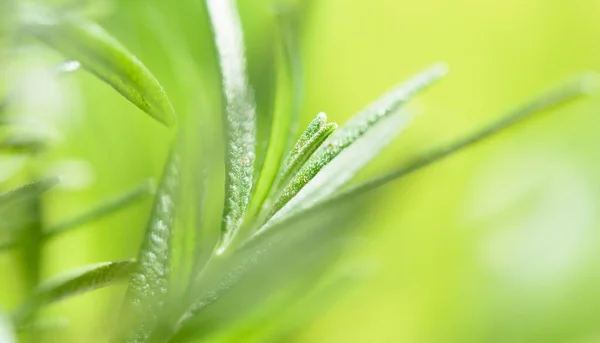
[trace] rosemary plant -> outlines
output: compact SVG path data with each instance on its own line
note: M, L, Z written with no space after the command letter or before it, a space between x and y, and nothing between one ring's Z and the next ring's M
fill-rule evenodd
M298 299L322 299L336 283L324 285L318 282L335 260L360 217L360 201L372 191L472 145L535 114L566 103L587 93L589 77L576 78L501 116L499 120L449 145L444 145L388 173L352 186L347 186L357 173L409 126L414 114L406 105L413 98L446 75L445 63L435 64L395 87L342 125L330 122L324 113L319 113L302 132L297 132L302 78L295 32L284 14L281 18L278 64L293 91L291 112L274 118L264 160L257 161L257 110L254 92L248 80L243 32L234 0L204 0L212 26L222 82L225 153L224 195L220 226L207 229L220 234L219 242L198 254L203 245L195 239L199 227L180 225L190 210L184 199L205 197L201 189L190 191L182 180L186 167L198 163L186 152L191 119L176 121L175 111L164 89L148 69L102 27L74 13L58 13L43 7L31 7L15 2L5 3L19 20L14 31L1 34L30 38L62 54L68 62L57 67L58 73L69 73L81 68L105 82L145 113L167 126L180 126L157 190L147 181L60 225L47 227L40 216L41 196L61 180L55 178L34 180L18 188L0 193L0 228L3 240L0 247L4 251L18 248L26 274L29 298L0 324L0 342L13 342L16 332L34 340L43 334L43 318L38 314L45 305L121 282L129 283L111 341L124 343L210 341L226 342L275 339L283 339L286 316L276 316L283 307L294 309ZM138 255L128 260L104 262L74 270L45 281L40 281L41 247L46 241L88 222L112 213L153 193L154 203ZM0 143L0 149L32 149L32 144L12 138ZM243 318L264 328L261 334L250 334L247 327L228 330ZM2 125L13 125L3 110L12 104L8 96L0 109ZM208 182L209 173L195 173L196 186Z

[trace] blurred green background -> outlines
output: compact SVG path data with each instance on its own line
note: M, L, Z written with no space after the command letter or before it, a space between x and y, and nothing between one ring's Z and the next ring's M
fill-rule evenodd
M296 338L297 342L600 342L600 220L598 216L600 191L599 99L595 97L538 117L428 169L385 188L364 232L349 259L360 267L362 278ZM427 150L468 133L495 118L514 105L581 71L600 70L600 1L594 0L433 0L411 1L389 0L303 0L302 55L306 76L306 99L303 109L304 124L321 110L340 123L401 80L439 60L449 63L450 75L417 101L420 112L412 127L365 171L362 177L383 172ZM151 120L107 86L83 71L60 81L67 108L60 107L59 136L43 165L75 160L81 184L49 194L45 214L49 223L57 223L149 177L158 177L173 133ZM199 0L120 0L105 8L102 2L90 2L99 14L99 22L144 62L165 87L179 115L219 113L217 72L208 23ZM133 256L138 248L150 205L149 199L57 239L46 246L44 272L46 276L81 265ZM248 48L251 80L263 111L269 106L274 25L272 0L239 0ZM73 329L56 341L89 336L104 342L116 318L106 311L120 303L123 288L110 288L65 302L50 309L69 318ZM0 255L0 304L17 305L20 295L18 279L10 254ZM51 54L32 65L61 59Z

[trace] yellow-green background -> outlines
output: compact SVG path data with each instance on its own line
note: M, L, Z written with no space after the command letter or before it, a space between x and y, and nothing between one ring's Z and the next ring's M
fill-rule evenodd
M389 185L354 256L366 276L297 337L298 342L558 342L591 343L600 341L600 221L598 217L600 190L600 138L597 133L600 122L600 101L591 99L536 118L403 181ZM581 71L600 70L600 0L421 0L313 0L303 16L302 47L307 84L303 123L321 110L340 123L394 84L436 61L446 61L451 68L448 77L418 100L419 115L411 129L368 168L368 174L381 172L427 149L474 130L516 104ZM85 190L53 192L46 212L48 222L58 222L147 177L158 177L172 133L155 123L104 84L83 72L68 80L81 94L79 114L62 141L55 144L50 160L78 158L89 162L94 169L95 183ZM207 21L198 0L118 0L110 14L99 22L144 62L164 85L178 112L219 111L210 99L217 97L215 65ZM131 257L137 249L150 204L146 201L52 241L45 250L44 276L89 263ZM105 312L120 301L120 290L112 289L84 296L55 307L55 311L69 317L73 329L59 339L105 340L116 317ZM240 7L247 39L252 80L257 80L268 65L269 43L273 33L270 0L240 0ZM19 296L17 278L9 257L0 257L1 303L15 305ZM266 90L257 89L259 98Z

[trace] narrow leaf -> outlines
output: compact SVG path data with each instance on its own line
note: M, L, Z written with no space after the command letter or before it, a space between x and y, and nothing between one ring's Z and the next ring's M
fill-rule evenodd
M49 228L43 231L42 238L44 241L64 232L109 215L144 198L146 196L152 193L154 188L152 180L146 180L141 184L123 194L117 198L107 201L101 205L72 219L65 222ZM12 248L17 245L17 241L13 238L0 243L0 251ZM0 203L0 210L2 206Z
M154 183L150 180L145 180L144 182L114 199L108 200L97 207L65 222L49 228L44 233L44 238L47 239L71 229L104 217L124 208L144 198L152 193L154 189Z
M293 179L276 202L272 212L274 214L296 195L322 168L330 162L344 150L362 136L382 119L396 112L399 107L411 99L414 95L445 75L446 67L442 64L437 64L411 78L408 82L397 87L385 95L379 100L355 116L342 126L316 151Z
M34 153L38 152L44 148L46 142L40 139L28 137L14 136L16 137L11 137L0 142L0 152L19 153Z
M56 185L59 181L59 178L53 177L44 179L30 183L13 190L2 193L0 193L0 209L4 209L3 205L4 206L40 196L40 195Z
M39 39L65 56L80 63L82 67L86 69L107 83L131 102L154 118L166 125L171 127L175 122L175 114L172 106L164 90L157 80L141 62L129 52L114 38L101 27L82 18L71 15L60 15L49 13L36 9L35 13L28 13L25 18L26 22L25 29L27 33Z
M45 192L56 185L60 180L55 177L43 179L0 194L0 218L3 218L0 222L0 232L10 239L14 239L16 232L21 230L35 219L31 216L24 216L23 211ZM1 245L10 244L8 241Z
M15 321L18 323L25 323L35 311L42 306L84 293L108 286L128 279L135 265L134 260L123 260L121 261L109 262L92 265L68 272L45 282L40 285L35 292L32 300L30 301L15 314Z
M442 146L420 156L416 160L409 163L405 166L383 175L357 185L335 196L337 198L358 195L380 187L392 181L409 175L441 160L461 150L469 147L519 123L537 113L549 110L590 94L598 80L598 76L594 74L587 74L573 80L566 82L534 99L519 106L500 117L500 119L478 130L471 134L448 145Z
M348 204L344 203L330 211L320 211L293 221L287 221L276 230L272 230L237 250L225 259L217 259L205 269L195 285L195 297L186 303L188 307L175 330L175 337L170 341L176 341L199 334L206 335L219 327L246 315L261 305L277 291L301 282L314 280L324 273L348 241L358 221L359 203Z
M132 274L121 314L121 323L124 327L117 334L117 340L123 340L127 342L144 342L149 338L159 316L169 287L171 248L171 239L177 201L179 192L180 176L179 172L180 160L178 152L172 151L166 165L164 174L157 192L154 205L138 256L138 262Z
M238 13L233 0L207 0L208 10L214 31L216 48L218 52L222 76L222 84L225 103L226 131L228 135L226 161L226 187L221 240L217 253L222 253L231 242L242 224L245 212L248 206L251 193L255 159L256 121L256 109L253 92L249 85L246 73L246 64L242 29Z
M273 119L267 144L267 150L263 161L257 163L258 176L246 219L253 220L269 197L270 191L280 172L279 167L284 157L292 148L295 142L299 125L304 86L302 66L299 54L298 40L297 11L291 10L282 10L277 12L278 29L276 33L278 43L276 51L277 72Z
M593 92L598 79L597 74L586 74L559 86L501 116L500 119L449 145L441 146L423 154L415 160L393 171L378 177L363 182L294 213L276 222L277 230L266 230L267 232L276 231L280 228L284 228L299 219L330 211L346 203L352 202L374 190L379 188L393 181L407 176L419 171L428 166L438 162L451 155L487 139L498 133L510 128L537 113L550 110L578 99ZM248 243L257 239L261 236L257 234L250 238ZM261 233L266 231L261 229Z
M282 64L287 75L289 76L292 95L291 102L291 110L289 114L289 123L284 153L288 153L294 145L298 132L302 105L304 97L304 74L300 50L299 35L299 30L300 14L298 8L286 8L277 12L279 32L283 53Z
M396 138L410 122L410 115L403 111L383 119L347 148L328 164L293 198L276 213L268 223L259 230L266 230L274 222L296 211L309 207L334 193L348 182L365 166Z

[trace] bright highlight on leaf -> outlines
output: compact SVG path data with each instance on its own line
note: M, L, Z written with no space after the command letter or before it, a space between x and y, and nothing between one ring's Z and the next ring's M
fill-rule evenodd
M253 92L250 88L246 73L246 64L242 28L237 10L232 0L207 0L207 5L215 37L215 42L218 53L222 77L222 84L225 103L225 112L227 127L227 142L225 199L221 241L217 250L218 254L223 253L231 242L243 223L244 215L249 203L252 187L255 158L256 124L256 108Z
M174 110L163 88L156 79L140 61L123 47L118 41L97 24L72 15L57 15L36 9L36 13L29 13L26 17L26 32L36 37L68 58L79 63L83 67L107 83L135 105L157 120L168 126L172 126L176 122ZM76 65L71 63L62 66L72 70Z

